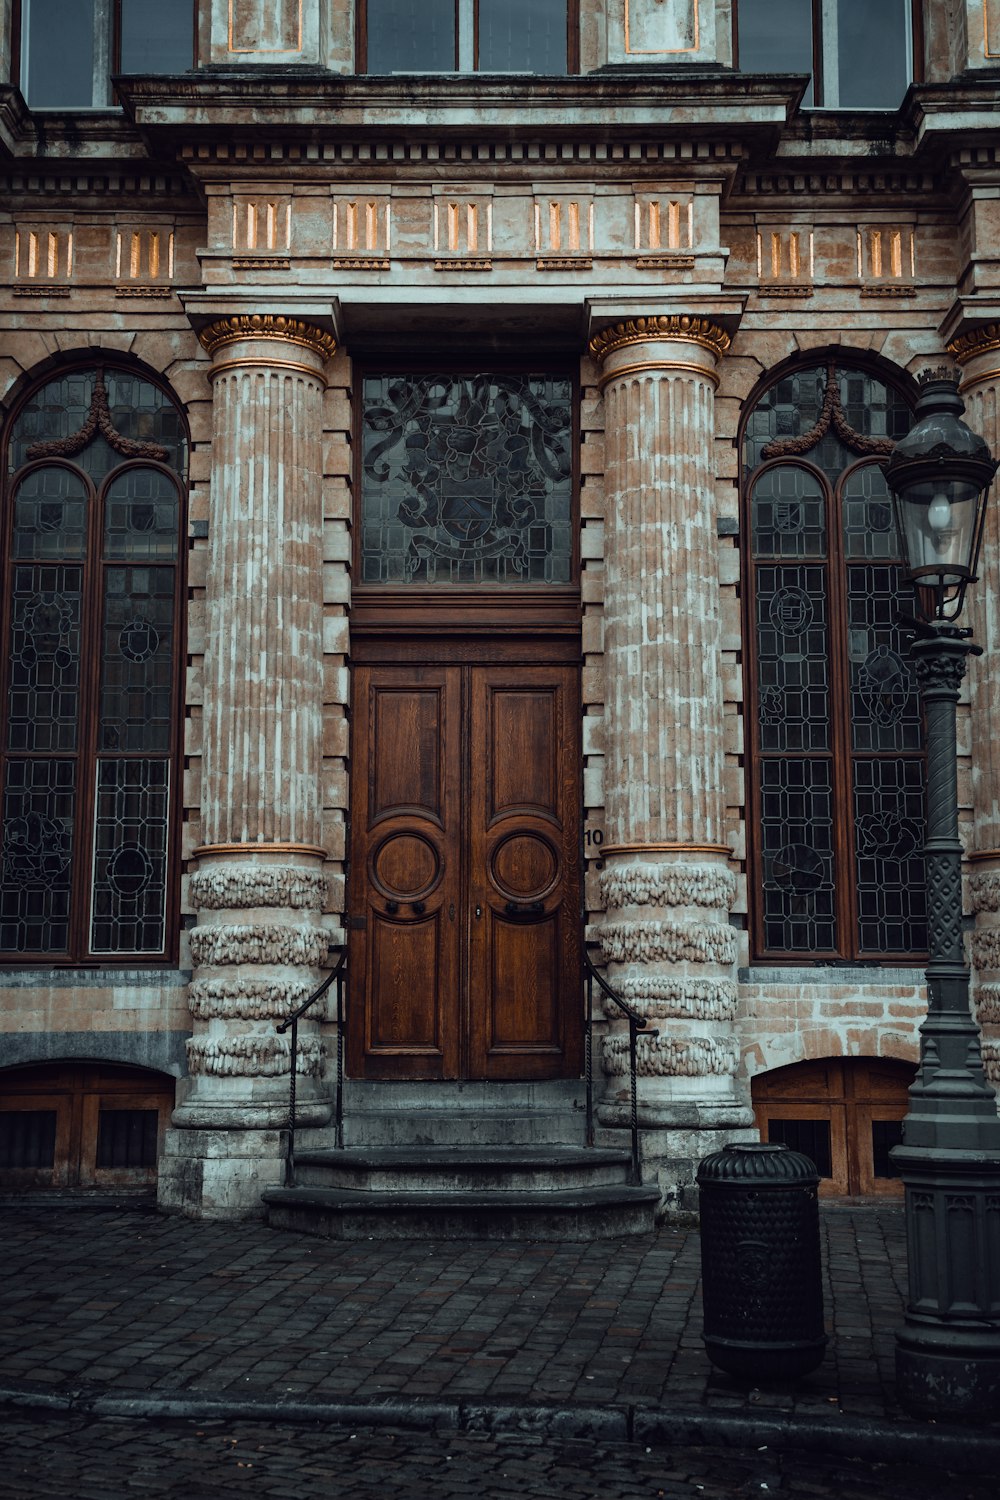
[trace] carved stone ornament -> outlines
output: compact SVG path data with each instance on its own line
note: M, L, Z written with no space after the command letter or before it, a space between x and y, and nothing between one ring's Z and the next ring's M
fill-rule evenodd
M1000 323L990 322L960 335L950 341L945 350L960 365L964 365L977 356L1000 350Z
M1000 1043L993 1041L984 1041L981 1048L984 1072L988 1081L995 1086L1000 1083Z
M977 994L977 1019L981 1025L990 1024L1000 1024L1000 985L992 983L979 986Z
M674 340L694 343L708 350L718 359L727 351L731 343L730 335L719 325L704 317L680 315L662 315L632 319L618 323L591 337L589 346L591 354L600 362L613 352L626 346L660 340Z
M616 981L616 988L622 999L647 1020L668 1019L730 1021L736 1018L738 994L736 983L727 979L696 979L641 974ZM609 1019L620 1017L621 1012L611 1000L604 997L604 1012Z
M818 444L831 428L846 448L860 455L890 455L895 449L895 441L886 437L873 438L857 433L848 422L842 405L835 361L830 361L827 367L827 380L823 403L817 423L810 431L799 436L776 440L765 445L761 451L761 460L768 460L780 457L803 456Z
M326 933L318 929L305 929L266 924L227 924L195 927L190 934L192 957L196 966L251 964L269 964L320 967L326 959L328 944Z
M631 905L672 907L699 906L729 911L736 894L736 878L729 869L673 865L668 863L613 865L600 875L600 889L606 909L617 909Z
M196 908L237 910L258 907L281 907L322 911L327 893L326 877L320 872L291 866L234 865L199 869L191 876L191 897Z
M97 371L90 406L84 425L76 432L64 438L42 441L28 446L26 456L30 460L57 457L72 457L84 450L98 433L103 437L114 451L124 458L145 459L156 462L168 463L170 455L168 449L158 444L132 440L121 435L113 425L103 373Z
M976 872L970 877L969 884L971 911L976 912L1000 912L1000 870L994 870Z
M599 939L606 958L613 962L680 962L731 964L736 960L736 941L733 929L720 924L703 924L691 922L645 921L639 922L610 923L600 928Z
M223 1077L273 1077L290 1074L290 1038L266 1033L221 1037L197 1037L186 1043L189 1072L193 1075L206 1074ZM319 1038L299 1036L296 1075L306 1077L319 1077L323 1063L323 1046Z
M637 1073L643 1077L702 1077L714 1075L730 1076L734 1074L739 1062L739 1048L733 1039L699 1038L649 1037L639 1033L637 1039ZM617 1033L604 1038L603 1059L605 1071L613 1077L624 1077L630 1072L628 1035Z
M973 965L979 971L1000 970L1000 928L988 928L973 932L971 944Z
M253 1020L283 1019L308 998L312 988L309 984L277 980L254 980L234 976L223 979L199 979L190 984L188 1001L190 1012L196 1019ZM316 1013L312 1019L320 1019Z
M201 331L199 339L209 354L213 354L219 349L235 343L253 340L276 340L303 347L327 360L335 353L337 347L335 337L317 326L298 319L279 315L249 314L237 314L214 322Z

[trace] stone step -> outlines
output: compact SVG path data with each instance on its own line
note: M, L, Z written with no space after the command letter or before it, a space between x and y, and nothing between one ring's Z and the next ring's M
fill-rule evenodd
M345 1115L344 1130L346 1144L353 1147L402 1147L524 1146L553 1144L580 1145L584 1136L584 1116L557 1112L512 1113L505 1109L453 1111L435 1109L394 1111L354 1111Z
M626 1184L630 1157L625 1151L552 1144L530 1148L413 1146L330 1150L304 1150L296 1152L296 1185L384 1193L444 1193L462 1190L485 1192L535 1192Z
M656 1187L631 1187L622 1185L530 1192L461 1190L444 1193L418 1192L381 1193L317 1187L275 1188L263 1193L266 1217L269 1226L333 1239L388 1239L587 1240L652 1232L659 1191Z

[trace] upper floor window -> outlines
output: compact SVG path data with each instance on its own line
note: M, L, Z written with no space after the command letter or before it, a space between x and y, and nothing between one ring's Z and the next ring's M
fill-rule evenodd
M736 37L738 65L742 71L754 73L785 72L811 74L803 106L828 109L897 109L913 76L913 20L910 0L769 0L738 0L736 11Z
M359 70L368 74L482 72L558 75L571 71L577 0L494 0L368 0L364 0Z
M20 0L20 85L29 107L66 109L105 108L112 104L110 77L114 73L182 73L194 65L194 0L50 0Z
M758 956L860 959L916 954L926 950L924 844L924 761L919 697L898 618L911 605L883 465L894 444L910 428L910 409L901 394L868 373L832 362L786 375L762 396L748 418L744 442L744 489L748 531L748 713L755 947Z
M167 957L170 943L173 803L176 793L182 529L186 439L181 413L158 387L130 371L99 365L68 371L34 391L16 413L7 435L0 532L3 586L0 619L0 956L76 962L101 956Z

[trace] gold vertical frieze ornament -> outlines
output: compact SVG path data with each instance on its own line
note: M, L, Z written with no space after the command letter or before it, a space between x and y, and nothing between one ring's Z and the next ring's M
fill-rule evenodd
M328 961L320 795L322 751L322 449L324 361L335 350L332 335L293 317L241 315L215 321L200 337L212 357L213 423L202 757L202 845L195 850L189 889L198 920L190 935L193 975L189 993L194 1034L187 1045L191 1090L175 1113L161 1176L160 1201L208 1217L242 1217L260 1212L260 1190L281 1180L280 1132L287 1123L290 1066L288 1039L275 1026L309 995ZM297 1116L301 1124L322 1124L331 1113L322 1091L322 1047L315 1021L303 1021L299 1039Z
M1000 521L998 517L997 493L995 487L988 497L976 587L968 591L973 639L984 648L982 656L970 660L969 674L972 723L972 774L973 816L968 863L968 893L976 920L972 939L973 1005L982 1033L982 1056L987 1077L994 1087L1000 1086L1000 744L996 735L1000 717ZM1000 453L1000 324L989 323L957 336L947 347L962 369L961 395L966 405L965 420L989 445L994 454Z
M668 1207L690 1208L699 1158L727 1140L741 1139L752 1118L738 1075L739 1053L735 1034L737 934L728 921L737 890L725 835L724 757L720 606L715 518L714 393L729 337L721 326L702 316L656 315L616 323L593 336L589 347L600 366L605 405L605 838L601 887L606 912L599 933L612 985L659 1035L639 1038L639 1114L645 1159L655 1165ZM607 1126L626 1123L628 1075L627 1036L613 1021L603 1057L610 1085L598 1115Z

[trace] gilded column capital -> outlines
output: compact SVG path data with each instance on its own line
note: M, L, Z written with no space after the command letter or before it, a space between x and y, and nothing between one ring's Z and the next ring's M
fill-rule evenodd
M313 324L296 318L269 314L237 314L214 321L201 331L199 338L203 346L210 355L225 347L242 342L263 340L280 342L307 349L325 361L335 353L337 347L334 335Z
M946 345L946 352L962 367L977 356L1000 351L1000 322L989 322L956 336Z
M710 352L717 361L730 348L731 338L723 328L706 317L673 314L642 317L622 321L608 327L592 337L589 343L590 352L599 363L603 363L608 356L628 346L666 341L692 343Z

